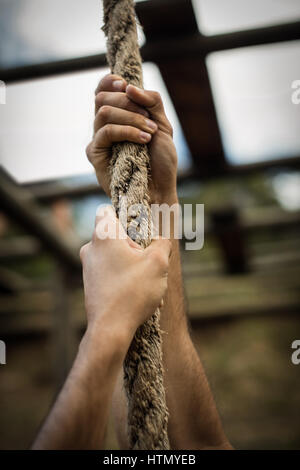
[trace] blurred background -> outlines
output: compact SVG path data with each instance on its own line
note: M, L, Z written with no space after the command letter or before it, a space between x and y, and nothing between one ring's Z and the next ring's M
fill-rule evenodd
M300 367L291 363L292 342L300 337L300 105L294 81L300 80L300 1L295 0L149 0L137 2L139 37L144 64L145 88L160 91L172 126L179 159L178 188L181 203L205 203L205 245L201 251L186 251L182 242L182 259L188 312L195 344L204 363L228 437L234 447L245 449L300 449ZM84 153L92 135L94 90L102 76L107 72L100 0L0 0L0 72L1 88L0 125L0 339L6 343L6 365L0 365L0 449L23 449L29 446L66 376L85 326L80 264L77 249L91 237L96 206L108 200L97 184L93 171ZM111 424L107 433L106 448L118 448Z

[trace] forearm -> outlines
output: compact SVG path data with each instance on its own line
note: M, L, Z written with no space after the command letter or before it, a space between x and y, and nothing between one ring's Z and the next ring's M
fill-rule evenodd
M185 312L184 297L181 267L179 243L172 232L172 250L169 267L168 289L161 314L161 327L164 332L163 339L163 358L165 373L164 379L166 390L168 407L170 412L168 429L171 448L175 449L216 448L227 448L228 446L208 383L200 360L190 337Z
M168 430L171 448L175 449L196 448L228 448L229 445L226 440L208 383L200 360L189 335L185 310L179 244L174 235L175 231L171 229L171 236L172 250L169 262L168 289L164 299L164 306L161 310L161 318L160 322L163 333L163 348L164 380L166 389L167 403L170 413ZM114 404L113 408L117 432L121 448L128 448L128 443L126 434L127 404L123 384L123 371L121 368L114 394ZM178 203L177 196L173 195L165 201L169 206ZM175 226L171 219L171 228Z
M64 386L53 408L45 422L32 448L37 449L98 449L102 448L112 395L118 372L126 353L126 342L115 333L100 326L96 329L88 329L81 343L75 362Z
M194 449L217 448L227 448L227 443L209 385L201 362L190 337L186 324L182 322L178 328L172 318L169 322L169 327L163 341L163 360L165 373L164 378L169 414L169 424L168 431L171 449ZM162 317L168 310L170 304L166 302ZM176 293L169 292L169 295L176 299ZM179 323L181 315L177 317Z

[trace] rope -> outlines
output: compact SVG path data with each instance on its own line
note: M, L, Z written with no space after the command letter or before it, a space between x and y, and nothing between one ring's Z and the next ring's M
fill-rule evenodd
M130 448L135 449L157 450L170 448L167 433L168 414L163 383L162 348L162 341L159 323L160 312L158 308L153 316L138 329L132 342L124 362L124 384L128 401L128 429ZM111 164L111 192L112 202L118 215L120 213L123 197L127 198L127 207L137 204L135 213L128 216L126 229L129 236L144 247L148 246L151 240L150 211L148 187L148 179L150 175L150 161L147 146L128 142L123 142L113 146ZM143 87L142 72L142 64L137 40L137 36L134 5L133 0L103 0L104 8L104 24L103 29L107 37L107 59L112 72L123 77L127 82L139 87ZM139 231L136 238L137 228Z

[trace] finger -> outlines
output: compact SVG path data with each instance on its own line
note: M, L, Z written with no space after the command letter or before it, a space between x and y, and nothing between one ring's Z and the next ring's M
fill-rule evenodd
M146 107L149 112L151 116L159 125L165 131L172 135L172 127L165 114L163 103L161 97L159 93L155 91L150 91L139 88L129 84L126 88L126 93L129 99L133 101L137 104L143 107Z
M100 149L95 143L94 138L86 148L86 154L89 161L93 166L95 168L97 177L99 179L99 175L106 175L108 170L109 164L110 153L107 148ZM106 193L110 198L109 180L104 179L100 182L99 182Z
M107 74L102 78L97 87L95 91L96 96L100 91L116 91L120 92L125 91L125 90L127 83L121 76L114 74Z
M143 144L150 142L151 138L151 134L129 125L107 124L99 129L95 135L92 145L94 146L94 151L100 150L106 148L110 148L113 143L126 141L131 142Z
M128 125L132 126L149 133L153 134L157 130L157 126L155 122L145 117L140 114L114 107L105 105L98 110L94 123L94 132L95 132L106 124L113 124Z
M149 118L149 112L144 108L135 103L128 98L125 93L104 91L100 91L95 98L95 112L97 113L100 107L106 105L128 110L129 111L141 114Z

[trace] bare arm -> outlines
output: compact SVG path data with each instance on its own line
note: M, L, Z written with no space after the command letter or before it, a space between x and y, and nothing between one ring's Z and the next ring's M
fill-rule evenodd
M171 447L175 449L207 449L212 448L229 449L230 445L226 439L208 382L202 365L189 334L185 312L180 259L178 240L172 239L172 252L170 260L168 288L161 317L161 327L166 333L163 338L163 357L165 372L165 382L167 397L167 402L170 414L168 431Z
M161 327L165 333L163 337L163 348L167 402L170 414L169 427L170 446L175 449L193 448L231 448L224 434L212 395L200 360L189 335L185 313L179 249L178 241L171 237L172 249L170 263L168 289L161 318ZM111 154L111 146L113 142L128 140L139 143L148 143L151 159L152 177L150 183L151 202L172 204L177 202L176 179L177 156L172 137L172 128L165 115L163 104L158 93L150 91L144 91L131 86L126 87L126 82L116 75L107 75L100 83L96 91L96 104L95 135L87 150L88 158L94 166L99 181L109 196L109 177L108 164ZM122 369L120 369L113 401L113 408L118 436L122 449L127 447L126 429L127 407L123 386ZM148 117L153 123L149 127Z
M33 445L32 449L98 449L102 447L111 400L117 377L136 329L153 313L153 309L157 308L167 288L167 275L170 244L168 240L157 240L144 250L127 238L111 209L104 209L104 213L98 214L96 227L92 242L84 246L81 252L85 293L85 302L88 321L88 327L79 348L78 354L68 378L53 408L45 422ZM107 225L118 228L126 237L119 239L103 239Z
M126 349L119 338L114 337L111 331L100 330L91 335L88 333L82 340L77 357L65 384L53 408L40 431L32 447L35 450L49 449L53 450L74 449L100 449L103 443L111 400L111 396L116 382L118 372L126 353Z
M172 250L169 263L168 289L164 301L164 306L161 310L161 328L163 332L163 360L165 373L164 380L166 389L167 403L170 412L168 431L171 449L230 449L231 447L224 433L209 385L202 365L189 334L185 312L179 245L178 240L172 239ZM113 399L115 420L120 443L123 448L128 446L126 436L127 405L123 387L121 371L119 376Z

